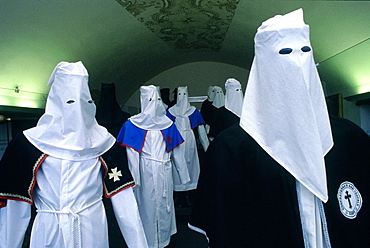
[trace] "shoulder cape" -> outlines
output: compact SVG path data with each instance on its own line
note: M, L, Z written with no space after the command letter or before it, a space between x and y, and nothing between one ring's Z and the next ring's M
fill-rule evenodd
M140 153L144 145L145 138L148 131L140 128L136 126L128 119L122 127L117 137L117 143L123 146L129 147ZM184 140L178 130L174 122L171 126L165 129L161 130L164 140L166 143L166 150L168 153L185 141Z
M9 144L0 162L0 207L5 207L7 199L23 201L33 204L33 191L37 178L37 172L39 168L48 155L41 152L30 143L22 133L19 133ZM104 170L104 182L103 180L104 194L106 197L110 197L124 189L134 185L134 181L128 168L126 150L119 146L115 145L103 155L99 159ZM120 181L113 182L107 175L112 169L118 167L116 168L121 171L122 176Z
M193 113L192 114L188 116L190 123L191 129L193 129L199 126L200 125L205 125L205 122L201 114L198 109L195 109ZM175 116L174 116L167 110L167 115L174 123L176 118Z

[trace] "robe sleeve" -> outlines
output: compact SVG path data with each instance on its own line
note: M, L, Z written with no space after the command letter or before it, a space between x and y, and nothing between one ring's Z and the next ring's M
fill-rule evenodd
M206 151L209 145L209 140L206 132L205 125L199 125L198 128L199 139L204 149L204 151Z
M185 155L183 149L180 149L180 147L178 147L172 151L171 158L174 167L177 171L179 176L182 183L183 184L185 184L190 181L190 177L188 169L186 162Z
M119 226L122 234L126 242L127 246L131 248L142 247L148 247L144 230L141 219L139 213L137 202L136 202L132 188L131 187L126 189L111 197L112 204L116 219Z
M208 136L210 130L210 126L207 124L205 124L205 129Z
M162 133L164 138L166 142L166 148L167 152L171 152L171 160L173 165L178 172L181 182L184 184L190 181L190 177L185 157L184 149L181 149L182 144L183 146L184 141L175 124L172 124L169 128L162 130Z
M131 173L134 179L135 184L139 186L141 185L140 168L139 169L140 163L139 164L140 156L139 152L138 152L132 148L128 147L126 147L128 162L128 166Z
M139 128L132 124L128 119L122 127L118 135L117 139L117 143L127 148L126 149L128 162L128 166L133 178L136 185L141 185L141 180L140 176L139 163L140 153L142 150L144 144L147 131Z
M22 247L23 240L31 217L31 205L25 202L12 200L8 200L6 207L0 209L0 248L15 248Z
M198 132L200 141L205 151L206 151L209 145L209 140L207 136L207 132L205 128L205 122L199 110L195 109L195 110L189 117L190 124L192 129L198 128Z

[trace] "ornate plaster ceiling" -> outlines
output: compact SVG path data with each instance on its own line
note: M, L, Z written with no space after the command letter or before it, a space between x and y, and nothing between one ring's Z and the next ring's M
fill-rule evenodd
M137 0L132 1L120 0L116 1L121 5L131 14L141 22L151 31L163 41L171 47L179 51L199 50L204 51L219 51L235 13L239 0L221 0L217 1L201 0L192 1L184 0L173 0L153 1Z

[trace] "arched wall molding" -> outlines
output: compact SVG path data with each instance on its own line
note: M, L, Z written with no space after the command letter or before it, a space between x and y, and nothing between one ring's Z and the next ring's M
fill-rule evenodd
M207 94L208 87L212 85L217 85L224 89L224 84L228 78L236 78L242 85L244 93L249 73L249 70L237 66L224 63L204 61L199 62L194 62L188 63L174 67L160 73L149 80L144 85L151 85L160 86L160 88L170 88L171 93L176 88L180 86L188 86L189 97L202 96L206 96ZM126 103L125 106L140 108L140 89L137 89L131 96ZM199 103L192 103L192 105L198 107ZM171 100L173 99L172 93L170 96Z

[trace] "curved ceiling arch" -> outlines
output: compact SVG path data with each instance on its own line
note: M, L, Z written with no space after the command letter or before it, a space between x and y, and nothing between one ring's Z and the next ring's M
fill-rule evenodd
M194 62L191 62L176 66L163 71L150 79L143 85L155 85L161 88L169 88L172 93L174 89L180 86L188 86L189 97L207 96L208 86L215 85L220 86L223 90L225 82L229 78L236 78L242 85L243 89L245 89L246 84L249 73L249 70L238 66L221 62L203 61L198 61ZM140 107L140 96L139 89L140 85L131 95L129 99L125 102L127 106ZM173 100L173 95L171 94L169 99ZM120 95L117 89L118 96Z
M144 54L141 60L131 63L123 67L119 63L115 65L108 64L105 69L98 64L99 69L88 68L90 77L90 84L96 89L99 84L104 83L115 83L117 90L117 96L120 100L120 104L124 104L129 99L134 92L153 78L166 71L177 67L199 62L220 63L241 68L245 70L249 70L249 64L244 61L238 61L234 59L222 58L222 60L218 54L192 54L188 53L183 56L169 56L165 54L159 54L156 56L152 56L144 58L148 54ZM152 57L154 62L149 62ZM141 54L137 54L138 59ZM96 72L100 72L99 73L95 75ZM174 86L177 84L175 81Z
M15 1L0 1L0 12L2 36L0 43L0 105L41 108L49 89L46 84L53 69L60 61L82 61L90 73L90 89L99 91L101 83L115 83L122 93L119 97L123 105L138 88L152 78L164 71L177 66L200 61L210 61L224 63L249 69L253 59L253 39L257 29L262 22L275 15L287 13L303 7L305 21L311 27L311 38L315 59L320 63L319 72L321 77L326 83L331 94L342 92L344 97L363 93L370 90L369 54L370 50L370 21L368 17L370 10L370 1L244 1L235 0L205 1L185 1L181 0L151 1L137 0L133 1L115 0L69 1ZM15 87L19 88L19 93L14 92Z

